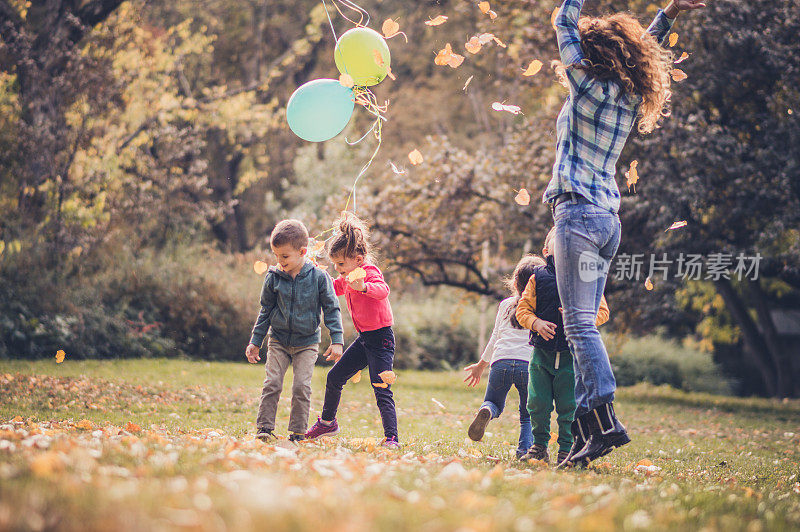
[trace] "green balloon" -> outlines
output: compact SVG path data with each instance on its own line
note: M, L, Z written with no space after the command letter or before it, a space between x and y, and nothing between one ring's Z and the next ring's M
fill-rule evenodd
M387 43L379 33L369 28L360 27L349 30L340 36L336 44L334 55L336 66L341 73L350 75L357 86L372 86L382 81L387 75L390 65L390 53ZM380 55L381 61L377 60L376 52Z
M352 89L342 86L338 80L328 79L317 79L306 83L297 89L290 98L287 104L286 117L291 130L302 139L312 142L319 142L328 140L339 134L349 122L354 109L354 98Z

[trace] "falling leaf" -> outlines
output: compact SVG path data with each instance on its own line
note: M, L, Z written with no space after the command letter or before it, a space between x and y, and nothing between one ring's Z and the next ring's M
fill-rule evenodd
M532 76L538 73L542 69L543 63L537 59L532 61L524 72L522 76Z
M671 33L669 37L669 45L670 47L674 47L678 40L678 34L676 33Z
M450 59L453 54L452 49L450 43L447 43L444 49L443 49L438 52L434 62L436 65L441 66L447 65Z
M421 153L418 149L414 149L413 151L409 153L408 157L412 165L416 166L417 165L421 164L423 161L423 157Z
M434 398L431 398L432 402L433 402L438 406L443 409L446 409L445 405L441 403L441 402Z
M93 430L94 426L92 422L86 419L84 419L75 424L75 427L84 430Z
M482 1L478 3L478 6L480 10L483 14L487 14L490 10L490 3L487 1Z
M530 196L528 192L525 188L521 188L515 197L515 202L521 206L525 206L529 205L530 201Z
M472 80L474 76L475 75L471 75L467 80L463 88L462 89L463 91L467 91L466 90Z
M465 59L465 57L461 55L454 53L453 53L447 63L447 65L451 67L452 68L456 68L462 64Z
M665 230L665 232L679 228L684 227L687 225L687 221L683 220L685 221L677 221L673 223L670 227Z
M675 82L679 82L684 80L688 77L687 75L683 70L679 69L673 69L671 72L672 77Z
M379 376L383 382L390 385L396 383L397 375L393 371L389 370L389 371L380 372Z
M262 275L269 269L269 265L261 260L257 260L254 264L253 268L256 274L261 275Z
M649 276L648 276L645 281L645 287L648 291L653 290L654 286Z
M691 55L684 51L681 55L674 63L674 64L678 64L681 63L687 59L688 59L689 55Z
M380 382L382 383L374 383L373 381L372 386L378 388L388 388L389 385L386 383Z
M339 80L340 84L344 86L344 87L351 88L354 86L354 81L352 77L348 74L345 73L340 75Z
M448 20L448 17L443 15L438 15L436 17L425 22L426 25L431 26L438 26L442 24Z
M476 54L481 50L482 44L477 36L473 36L467 43L464 44L465 48L469 53Z
M351 382L355 384L361 381L362 375L362 371L360 370L358 371L357 371L355 375L351 378Z
M477 36L478 40L482 45L487 44L495 39L495 38L494 34L490 33L483 33Z
M58 350L55 355L55 357L56 363L60 364L64 361L65 357L66 354L64 350Z
M551 17L551 24L554 29L556 29L556 17L557 17L560 10L560 6L556 6L552 12Z
M496 19L498 15L497 14L495 11L491 10L489 10L488 14L491 20L492 20Z
M389 164L392 170L395 174L401 175L405 174L405 170L403 168L402 170L397 167L392 161L389 161Z
M515 105L507 105L503 103L497 102L492 103L492 109L496 111L505 111L515 115L522 114L520 107Z
M635 185L639 179L637 168L638 164L638 160L633 160L630 164L630 168L625 174L625 175L629 192L632 185L635 193Z
M391 19L386 19L383 23L382 27L382 31L386 39L390 38L394 36L399 33L400 26L397 22Z
M347 281L350 283L354 282L358 280L366 278L366 272L362 267L358 267L347 274Z

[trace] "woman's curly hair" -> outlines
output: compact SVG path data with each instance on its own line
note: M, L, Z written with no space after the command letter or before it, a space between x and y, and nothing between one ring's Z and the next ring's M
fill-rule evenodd
M638 110L638 131L644 134L652 132L657 126L660 118L669 115L670 91L670 73L672 68L673 54L666 49L631 15L624 13L618 13L600 17L581 17L578 23L582 49L588 64L567 65L584 71L591 77L601 80L617 80L628 93L640 96L642 100ZM553 65L562 84L566 84L565 66L560 62L554 60Z

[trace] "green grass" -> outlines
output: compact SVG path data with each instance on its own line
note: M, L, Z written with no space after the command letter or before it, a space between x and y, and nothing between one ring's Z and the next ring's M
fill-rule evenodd
M518 398L512 390L505 414L489 425L489 435L478 445L465 440L466 429L482 399L485 381L476 389L465 388L458 373L401 372L394 387L403 449L394 453L375 446L383 434L368 379L346 386L339 415L341 436L295 448L286 442L267 447L252 438L264 366L172 360L70 361L63 362L0 361L0 529L129 530L147 529L268 530L588 530L629 529L790 530L800 528L800 403L716 396L641 385L619 390L617 410L629 429L634 441L583 471L555 471L540 464L529 466L515 461ZM326 368L317 368L313 385L312 418L320 412ZM278 417L278 432L285 434L290 403L288 374ZM662 469L648 476L635 471L636 462L646 459ZM87 431L73 425L84 418L94 425ZM144 430L119 433L130 421Z

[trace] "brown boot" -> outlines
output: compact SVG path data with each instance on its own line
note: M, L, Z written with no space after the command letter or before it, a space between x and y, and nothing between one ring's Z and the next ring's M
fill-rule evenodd
M534 460L541 461L548 463L549 459L547 448L546 446L538 444L534 444L529 450L529 451L519 459L526 462Z

